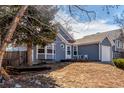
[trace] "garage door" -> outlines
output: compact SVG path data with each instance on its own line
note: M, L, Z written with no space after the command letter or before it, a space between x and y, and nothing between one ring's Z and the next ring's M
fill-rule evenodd
M111 61L111 47L109 46L102 46L102 54L101 52L102 56L102 61Z

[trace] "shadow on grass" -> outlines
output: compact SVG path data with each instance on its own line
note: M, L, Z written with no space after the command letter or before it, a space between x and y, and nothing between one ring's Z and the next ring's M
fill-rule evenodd
M11 77L13 80L11 83L7 81L4 81L6 82L2 85L0 85L1 88L55 88L60 87L57 83L56 85L56 81L52 78L45 74L36 74L30 73L26 73L24 74L16 75L12 75Z

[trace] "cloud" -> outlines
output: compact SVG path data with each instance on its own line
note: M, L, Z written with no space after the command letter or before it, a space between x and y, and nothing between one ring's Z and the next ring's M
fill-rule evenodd
M73 30L68 32L72 34L73 34L74 38L77 39L90 34L94 34L98 32L103 32L115 29L116 29L120 28L116 25L114 24L108 24L109 19L108 21L107 18L103 20L104 19L99 19L89 22L85 22L83 23L75 21L71 16L62 11L59 11L56 16L56 21L61 23L67 30L69 26L70 28L71 26L71 30Z

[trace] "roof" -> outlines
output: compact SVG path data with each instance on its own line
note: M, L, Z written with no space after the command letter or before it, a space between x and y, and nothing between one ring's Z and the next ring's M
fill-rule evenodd
M66 36L70 39L66 40L71 43L73 43L75 40L74 39L64 27L59 23L57 23L59 28L59 29L63 29L61 30L65 35L66 33ZM63 34L62 36L64 37Z
M108 34L111 39L114 40L119 38L121 33L122 33L123 30L121 29L115 29L117 30L108 31Z
M89 35L84 37L80 39L77 39L75 43L76 44L82 44L80 45L91 44L98 43L106 37L107 33L102 33L104 34L98 33L97 34Z
M77 39L75 43L74 44L80 45L93 44L98 43L103 40L103 39L107 37L108 38L112 40L113 40L119 37L120 34L122 30L120 29L116 29L118 30L114 30L101 33L91 34L93 35L84 36L83 38Z

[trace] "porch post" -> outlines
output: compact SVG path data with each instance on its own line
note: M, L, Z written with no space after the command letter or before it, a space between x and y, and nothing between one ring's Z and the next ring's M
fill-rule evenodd
M54 54L54 42L52 45L52 58L53 60L55 55Z
M38 59L38 45L36 45L36 59Z
M45 59L47 59L47 46L45 46Z

